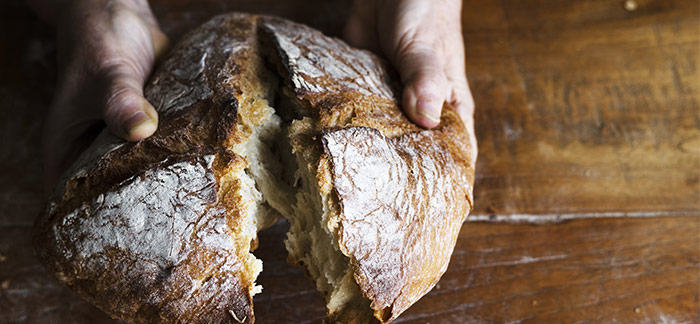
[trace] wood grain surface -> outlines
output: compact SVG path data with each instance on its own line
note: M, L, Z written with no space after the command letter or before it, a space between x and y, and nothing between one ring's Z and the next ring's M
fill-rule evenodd
M437 287L404 314L397 323L700 323L700 101L698 1L637 1L636 11L625 10L621 1L516 1L466 0L463 19L467 53L467 67L477 106L476 122L480 153L477 174L475 220L552 221L585 217L590 218L543 225L475 222L463 226L449 269ZM51 27L40 22L21 0L0 1L0 221L0 323L116 323L60 285L40 267L29 241L31 223L42 210L43 194L39 145L45 113L55 85L55 36ZM261 233L261 247L254 253L266 263L259 281L265 292L255 298L258 323L320 323L324 304L300 270L286 264L282 243L284 223ZM349 1L159 0L152 3L166 31L174 38L217 13L233 10L278 14L306 23L340 36ZM642 218L603 218L612 216L646 216Z
M484 1L465 1L463 19L467 53L467 69L476 103L476 126L480 152L475 190L476 214L611 214L656 215L661 212L681 214L698 210L700 205L700 102L698 1L637 1L636 11L625 11L621 1L600 0L582 1Z
M700 268L700 217L663 217L653 218L587 219L548 225L466 223L462 230L448 270L435 288L399 318L395 323L634 323L695 323L700 319L699 291ZM97 324L117 323L61 286L46 273L34 257L29 241L29 227L2 226L0 230L0 323L51 323ZM263 286L263 293L254 298L256 323L320 323L324 314L324 303L311 282L305 279L302 270L286 263L286 252L282 242L287 225L281 223L259 234L261 245L254 253L263 260L264 269L257 282Z

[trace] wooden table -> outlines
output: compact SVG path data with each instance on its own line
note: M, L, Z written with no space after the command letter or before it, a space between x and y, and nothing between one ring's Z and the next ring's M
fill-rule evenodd
M620 0L561 1L557 0L521 1L466 0L462 19L467 47L467 68L477 107L476 124L479 143L475 211L463 228L449 268L437 287L406 312L396 323L669 323L700 322L700 98L698 1L636 1L636 10L628 11ZM43 24L18 0L0 3L0 256L0 323L116 323L51 279L36 260L29 242L30 228L43 203L39 143L44 116L56 79L54 35L50 27ZM324 313L323 302L299 269L287 265L282 240L286 225L281 223L261 233L261 246L255 253L266 266L258 281L265 291L254 299L258 323L319 323ZM205 1L161 0L152 3L166 32L174 38L214 14L232 10L270 13L290 17L338 36L349 5L347 1Z

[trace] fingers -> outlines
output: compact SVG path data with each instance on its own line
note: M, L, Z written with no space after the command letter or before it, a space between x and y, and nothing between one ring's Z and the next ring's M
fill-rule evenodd
M448 56L445 66L445 70L452 92L448 99L461 118L467 131L472 136L468 136L471 158L472 167L475 167L475 163L478 153L474 124L474 113L475 107L473 97L467 80L465 66L464 43L461 37L453 38L449 43L451 56Z
M160 29L145 0L126 1L122 0L85 0L72 2L63 12L58 28L59 40L59 83L47 120L44 136L44 162L47 182L50 186L106 124L111 132L129 141L138 141L151 135L157 130L158 118L155 108L143 97L143 86L150 73L155 60L166 51L169 45L168 39Z
M454 106L457 112L466 124L473 123L474 103L467 79L465 65L464 42L460 34L456 37L448 37L448 54L445 63L445 72L452 91L447 100Z
M140 6L133 7L118 5L111 5L112 26L115 33L123 33L117 38L119 46L113 49L114 57L104 60L106 75L110 85L108 89L104 106L104 120L112 133L127 140L132 142L141 140L152 135L158 127L158 115L155 109L143 96L143 87L155 59L164 53L168 45L168 39L158 26L147 4L142 2Z
M454 107L456 111L465 123L466 124L473 123L474 105L474 101L465 76L461 76L455 81L448 77L452 89L452 93L448 98L448 102Z
M379 1L378 30L380 43L383 51L400 74L404 89L402 100L402 107L407 116L419 126L430 128L439 125L444 102L452 99L454 73L448 65L455 65L449 61L457 59L460 54L463 61L463 52L455 54L455 47L449 43L455 38L461 38L460 18L461 0L437 0L433 1L413 0ZM460 71L464 73L463 67Z
M109 128L114 134L123 138L128 141L138 141L150 136L156 131L158 123L157 113L153 106L143 97L141 80L138 80L136 76L130 74L126 74L115 77L109 90L104 112L104 120Z
M159 61L165 54L171 45L170 41L166 34L156 25L149 27L149 31L151 38L153 49L153 53L155 61Z
M107 59L102 60L109 85L104 106L104 119L111 132L129 141L139 141L151 135L156 131L158 123L157 112L153 107L143 96L143 87L156 57L164 52L168 42L167 38L158 27L147 4L132 8L125 5L111 5L112 28L116 35L117 46L112 48Z
M442 106L446 99L449 86L447 78L444 72L444 64L439 53L425 45L413 43L406 47L406 50L399 53L396 59L398 68L404 87L403 99L402 104L404 111L410 119L420 126L430 128L437 126L440 121Z

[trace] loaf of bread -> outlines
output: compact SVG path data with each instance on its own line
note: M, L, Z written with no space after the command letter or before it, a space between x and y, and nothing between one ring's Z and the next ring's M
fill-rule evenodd
M399 109L400 88L384 62L368 52L352 48L313 29L278 18L234 13L215 17L183 38L155 72L145 90L146 96L159 112L159 128L153 136L136 143L127 143L104 131L63 176L44 214L37 221L34 239L40 258L51 273L82 296L113 317L132 323L254 323L252 296L262 290L254 283L263 263L251 254L257 244L256 233L283 216L292 224L285 241L290 262L303 267L326 301L328 323L386 323L395 319L435 285L446 269L461 225L471 209L475 154L473 130L467 129L452 107L446 103L439 127L428 131L413 125Z

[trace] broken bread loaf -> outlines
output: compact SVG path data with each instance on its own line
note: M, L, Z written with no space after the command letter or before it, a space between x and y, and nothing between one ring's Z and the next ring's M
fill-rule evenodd
M37 221L34 238L38 253L48 270L69 287L113 317L136 323L254 323L252 296L262 290L254 282L263 264L251 254L257 244L256 233L283 216L292 224L286 240L290 262L303 267L326 301L328 323L386 323L395 319L435 285L447 267L461 224L472 207L472 189L476 151L472 129L467 129L452 107L446 104L439 127L427 131L412 124L399 109L399 88L382 60L365 51L353 49L310 28L278 18L234 13L215 17L183 38L153 75L144 92L159 113L159 128L153 136L136 143L127 143L104 131L63 176L44 214Z

